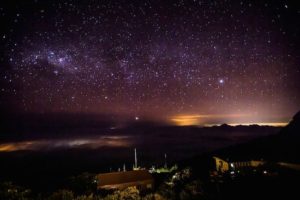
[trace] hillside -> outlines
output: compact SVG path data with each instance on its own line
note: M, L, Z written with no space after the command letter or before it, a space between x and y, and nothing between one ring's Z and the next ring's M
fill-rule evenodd
M242 160L259 159L263 159L271 161L283 161L287 162L300 163L300 154L299 156L300 148L300 111L293 117L292 121L277 134L272 135L256 139L252 141L242 144L236 145L213 152L213 154L218 155L221 157L230 159L231 160Z

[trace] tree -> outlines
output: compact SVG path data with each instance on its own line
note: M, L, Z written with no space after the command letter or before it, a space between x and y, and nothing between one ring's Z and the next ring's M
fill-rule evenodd
M116 191L112 194L111 195L107 195L104 199L105 200L140 200L141 198L139 194L139 190L135 187L129 187L123 190L120 190Z
M166 200L166 198L165 198L159 194L157 193L151 194L153 193L149 194L142 198L142 200Z
M74 200L74 195L72 191L68 190L60 190L58 191L53 193L48 199L49 200Z
M74 176L70 178L70 189L76 193L79 194L89 194L95 192L97 188L97 184L96 181L95 176L96 175L85 172L77 176Z
M0 183L0 199L18 200L29 200L30 198L31 191L22 187L15 185L11 182Z
M99 196L95 196L92 194L88 195L84 195L78 196L73 200L102 200Z

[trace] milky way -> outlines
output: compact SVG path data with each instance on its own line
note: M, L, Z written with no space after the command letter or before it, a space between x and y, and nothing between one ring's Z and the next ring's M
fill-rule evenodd
M0 8L2 29L1 34L1 69L0 73L1 93L1 109L17 112L61 112L113 114L131 116L133 120L145 117L153 119L168 118L179 115L197 115L222 116L223 122L240 122L283 121L290 117L299 109L300 95L299 39L300 15L300 7L291 1L232 1L228 0L214 1L134 1L36 1L1 1ZM233 115L238 116L230 121L224 119Z

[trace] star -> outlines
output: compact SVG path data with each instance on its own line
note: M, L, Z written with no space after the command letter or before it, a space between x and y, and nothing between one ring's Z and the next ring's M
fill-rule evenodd
M294 17L299 15L298 7L275 1L253 2L249 3L220 0L212 4L185 2L173 3L162 1L156 4L151 1L142 6L134 1L129 7L124 1L117 0L113 3L105 2L101 4L77 1L70 3L39 1L39 7L30 1L25 8L19 1L12 1L12 6L2 4L3 18L5 27L0 36L3 68L0 72L0 87L5 89L0 98L0 106L10 108L16 112L78 112L125 116L133 121L140 120L141 115L154 119L167 118L175 113L181 114L200 113L218 114L222 113L259 112L266 115L273 114L285 118L294 112L300 101L299 80L299 41L297 40L299 23ZM51 105L44 102L41 96L48 96L51 100ZM259 16L260 20L250 20ZM16 94L23 98L16 99ZM251 104L246 100L251 98ZM177 12L181 15L172 15ZM72 96L76 97L72 102ZM166 11L171 9L172 13Z
M63 63L65 59L64 58L60 58L59 57L58 62L62 64Z

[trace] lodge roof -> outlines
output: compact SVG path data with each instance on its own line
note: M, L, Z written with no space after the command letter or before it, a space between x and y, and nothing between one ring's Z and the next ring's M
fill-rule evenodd
M133 182L137 182L149 180L152 181L153 179L152 175L146 170L136 170L132 171L120 172L104 173L100 174L97 175L98 183L98 187L104 186L107 185L112 185L128 183Z

